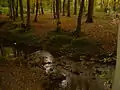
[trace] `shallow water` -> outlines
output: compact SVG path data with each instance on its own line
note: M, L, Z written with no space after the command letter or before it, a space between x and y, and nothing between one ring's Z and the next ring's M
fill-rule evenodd
M34 62L38 63L42 60L44 60L44 62L43 66L47 74L50 74L52 72L56 73L57 75L58 73L66 77L66 79L62 80L59 84L59 85L56 90L73 90L74 87L74 90L80 90L80 82L84 82L85 81L81 81L80 78L85 76L86 77L88 76L89 77L88 73L92 73L91 70L92 72L92 68L87 68L89 69L83 68L82 64L83 62L76 62L69 60L68 60L65 58L64 58L60 60L56 60L49 52L45 51L38 51L36 52L31 54L32 61L36 61ZM94 67L93 70L94 70L97 65L97 68L99 71L106 72L104 75L105 76L100 77L102 76L98 76L99 80L98 82L102 83L101 86L102 87L104 87L104 83L106 82L106 78L112 79L114 68L114 66L109 66L96 64L92 66ZM34 67L34 71L35 69L36 68L36 70L40 69L37 67ZM78 76L75 72L79 73L79 74ZM103 88L99 90L104 90ZM80 72L83 72L81 75ZM85 64L86 62L86 61L84 62ZM58 64L60 65L57 65Z

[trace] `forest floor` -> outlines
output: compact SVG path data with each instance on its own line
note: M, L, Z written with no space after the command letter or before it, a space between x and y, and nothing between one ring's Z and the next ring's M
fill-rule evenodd
M40 71L33 71L29 70L26 68L21 67L17 67L12 64L12 66L10 65L5 66L0 65L0 78L1 76L0 81L0 87L4 89L3 90L43 90L40 84L42 83L39 81L43 75L42 70ZM114 20L109 16L107 16L99 14L99 15L94 16L94 23L85 23L86 18L85 16L83 17L82 26L82 32L83 32L88 36L86 37L91 38L99 41L102 43L104 50L108 51L106 52L111 52L116 51L117 39L117 22ZM38 18L38 22L34 23L32 19L32 25L35 29L34 28L34 33L38 36L44 36L50 31L54 31L56 27L56 22L53 18L52 14L47 14L43 15L39 15ZM67 16L61 16L61 26L63 30L68 31L74 31L76 27L77 16L65 17ZM2 15L0 15L0 20L8 19L8 16ZM33 20L34 18L34 16L30 16L32 17ZM27 88L28 89L23 89L23 88ZM1 81L2 81L4 82L1 83ZM18 88L19 86L19 89ZM15 89L12 89L13 88Z
M84 15L82 22L82 30L80 30L88 36L88 37L99 41L103 44L103 48L108 52L112 52L116 51L117 35L117 20L111 18L111 16L108 16L104 14L98 13L93 17L94 23L85 23L86 18ZM33 28L35 28L34 31L37 36L45 36L48 32L53 31L56 29L56 21L57 20L53 19L53 15L50 13L43 15L38 15L38 21L36 22L34 22L34 17L35 16L31 15L32 20L31 21ZM77 20L77 16L73 15L71 17L61 16L60 18L61 22L61 26L63 30L68 31L74 31L76 28L77 22L76 24ZM0 15L0 19L2 20L3 19L7 19L8 17L4 15Z
M103 47L107 52L111 52L116 51L115 48L116 50L117 34L117 22L116 20L111 18L110 16L107 16L101 13L96 16L94 16L93 21L94 19L94 23L85 23L86 18L85 16L83 17L82 26L82 32L84 32L88 37L99 41L102 42L103 46ZM34 23L32 23L35 29L36 36L37 35L46 35L47 32L55 30L56 26L56 22L53 18L52 14L44 14L46 15L42 15L38 16L38 22ZM76 24L77 20L77 16L65 17L67 16L61 16L61 26L63 30L68 31L74 31L76 28L77 22Z

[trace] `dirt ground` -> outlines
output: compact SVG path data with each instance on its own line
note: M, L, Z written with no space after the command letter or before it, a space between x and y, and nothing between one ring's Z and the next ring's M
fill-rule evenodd
M40 69L36 71L27 69L28 68L18 67L20 66L15 66L15 64L10 64L10 63L8 64L0 65L0 90L43 90L41 86L41 80L43 77L43 73Z

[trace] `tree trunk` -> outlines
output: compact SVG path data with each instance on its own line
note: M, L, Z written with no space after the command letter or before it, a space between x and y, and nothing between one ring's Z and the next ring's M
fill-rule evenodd
M79 11L79 13L77 21L76 34L79 34L81 31L81 21L83 13L84 5L84 0L82 0L81 3Z
M18 16L18 0L16 0L16 19Z
M40 0L40 5L41 9L40 7L42 15L44 15L43 5L42 0Z
M113 11L116 11L116 0L114 0L113 9Z
M12 1L10 0L8 0L9 8L9 16L12 20L12 15L13 17L12 12Z
M74 0L74 15L77 15L77 0Z
M60 14L62 12L61 1L62 0L59 0L59 6Z
M37 22L38 10L38 0L36 0L36 13L34 21Z
M118 29L118 34L117 47L117 54L116 67L114 75L115 73L114 78L114 79L112 87L112 90L120 90L120 78L119 80L120 73L120 69L119 71L120 67L120 24L119 22Z
M59 0L56 0L56 10L57 20L56 18L57 22L57 32L59 32L61 28L60 24L61 25L60 19L59 6Z
M4 49L3 44L0 44L1 55L4 56L5 56L5 52Z
M53 14L55 20L56 18L56 13L55 4L55 0L53 0Z
M12 2L12 10L13 16L13 20L15 20L15 2L16 1L12 0L11 4Z
M23 22L24 23L23 10L23 4L22 0L19 0L20 12L21 19Z
M31 26L30 25L30 2L31 1L27 0L27 27Z
M68 0L67 4L67 8L68 12L67 13L67 17L70 17L70 0Z
M66 0L63 0L63 16L65 16L65 8Z
M92 17L93 15L94 2L94 0L89 0L88 13L86 22L88 23L92 23L93 21Z
M35 12L35 1L33 4L33 15Z

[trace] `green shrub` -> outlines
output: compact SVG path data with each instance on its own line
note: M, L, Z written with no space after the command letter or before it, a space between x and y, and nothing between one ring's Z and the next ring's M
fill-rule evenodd
M92 55L96 54L100 52L100 49L98 43L92 40L87 39L83 38L79 38L81 39L76 39L72 40L71 44L67 45L62 48L62 52L65 53L63 54L69 57L78 58L78 60L80 56L83 55Z
M0 56L0 64L6 63L7 59L5 56Z
M55 53L60 53L60 48L65 45L68 44L70 44L72 39L72 38L66 35L55 35L57 36L53 36L47 41L47 45L46 46L48 51L49 51L54 54Z

